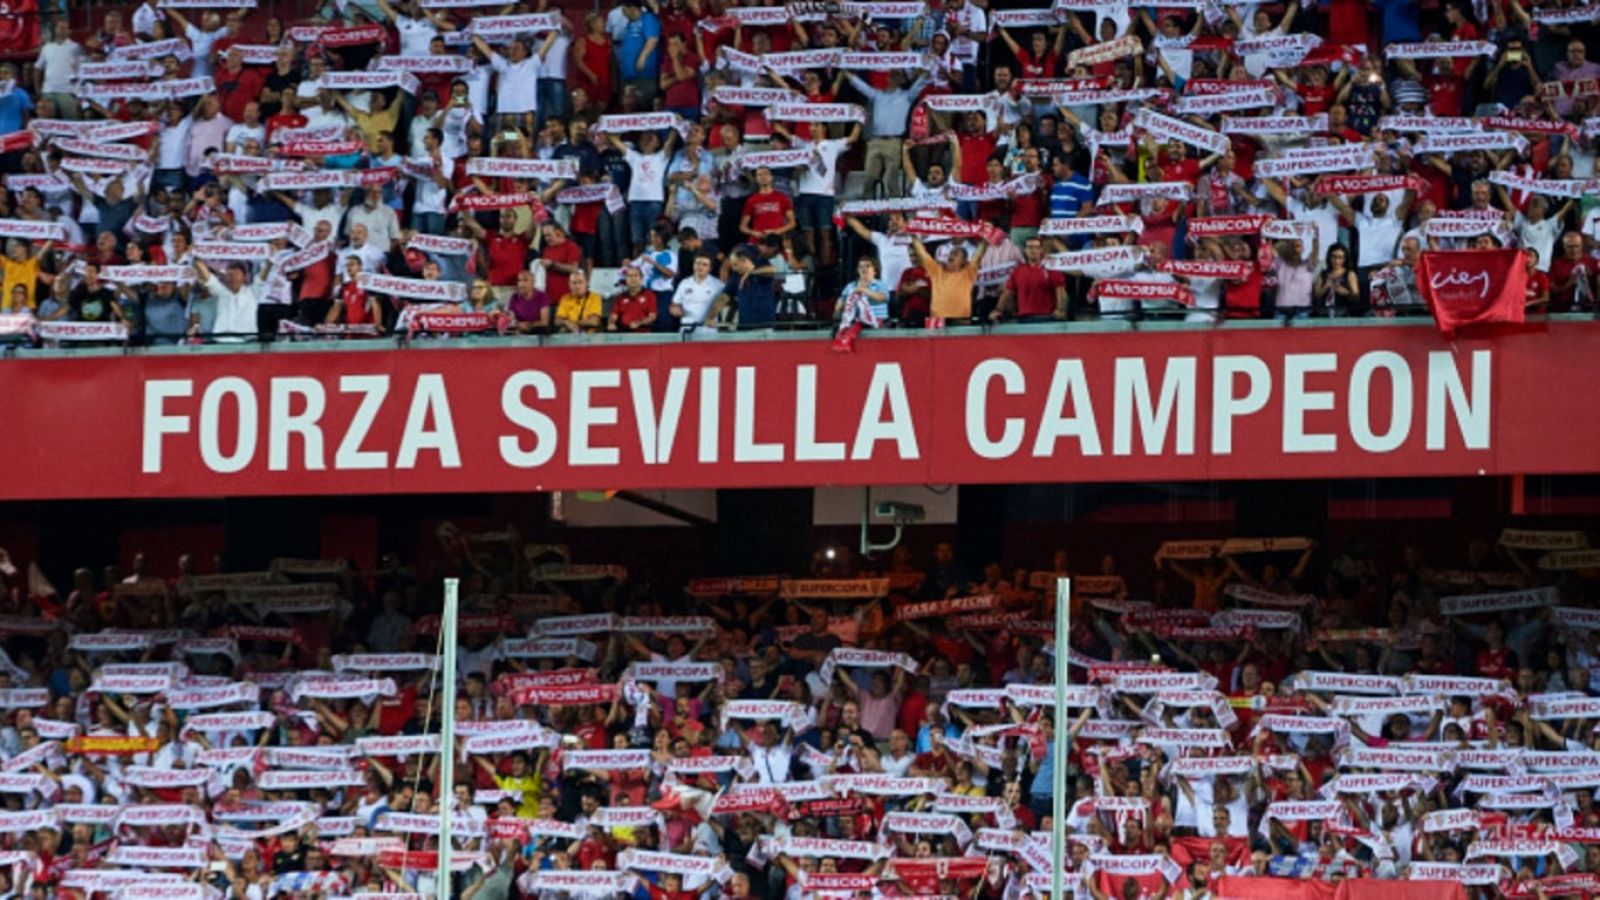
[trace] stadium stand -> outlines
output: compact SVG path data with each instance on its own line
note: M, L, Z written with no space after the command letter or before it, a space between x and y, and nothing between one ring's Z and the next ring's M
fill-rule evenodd
M5 175L0 341L13 345L142 344L434 334L668 333L697 328L834 328L845 351L864 328L1148 318L1204 320L1439 315L1443 325L1595 310L1598 222L1593 144L1598 130L1594 5L1448 2L1202 3L1142 7L1116 0L1006 9L966 0L726 5L713 0L652 1L601 8L472 0L274 0L147 0L135 5L19 1L0 6L0 169ZM635 268L637 281L572 288L573 274ZM1462 283L1496 286L1464 315Z
M1364 896L1379 882L1414 899L1592 894L1598 868L1593 673L1600 655L1600 619L1592 607L1599 556L1583 532L1510 529L1435 563L1415 547L1326 549L1306 537L1168 541L1125 577L1115 556L1074 578L1068 707L1056 711L1052 637L1056 583L1071 568L1065 551L1036 568L966 570L948 541L920 560L902 546L872 569L841 553L805 577L696 578L671 593L615 565L574 562L565 546L525 543L514 529L473 533L444 523L426 570L387 554L371 572L338 560L276 559L266 571L204 574L187 553L164 579L141 552L123 572L78 570L63 593L35 565L0 552L4 789L2 878L14 896L235 898L368 896L849 898L909 896L1046 897L1055 864L1077 897ZM463 578L455 796L438 798L439 589L444 575ZM1070 854L1048 852L1054 766L1068 767ZM431 871L441 807L458 821L457 873L447 889ZM1053 728L1071 729L1070 759L1054 759Z

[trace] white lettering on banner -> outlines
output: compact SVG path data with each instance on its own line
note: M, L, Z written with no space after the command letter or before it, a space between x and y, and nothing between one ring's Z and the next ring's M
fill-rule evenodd
M1019 363L1003 357L977 361L965 382L965 439L980 459L1001 460L1020 454L1026 441L1035 458L1054 458L1065 441L1080 456L1133 456L1196 455L1203 399L1209 392L1209 451L1221 457L1233 453L1236 427L1282 397L1280 447L1285 455L1333 454L1343 449L1340 432L1366 453L1392 453L1420 431L1430 452L1457 440L1469 450L1489 448L1492 351L1429 352L1424 369L1396 352L1376 349L1345 363L1334 353L1285 354L1277 372L1259 355L1216 355L1204 368L1194 356L1173 356L1154 374L1144 356L1114 359L1109 386L1093 380L1081 359L1057 359L1040 404L1017 400L1040 392ZM191 379L155 379L144 383L142 472L165 472L168 447L179 440L197 446L204 466L221 475L244 472L263 459L268 472L416 468L424 460L450 470L464 465L448 380L444 373L422 373L409 388L396 388L386 374L343 374L333 392L325 379L297 376L271 378L262 390L244 378L229 375L198 385ZM501 461L515 469L541 468L563 452L568 466L615 467L634 443L645 466L670 466L687 440L697 440L697 459L715 463L729 424L717 399L726 381L719 367L671 368L664 377L648 369L593 369L568 372L567 447L551 414L563 391L553 375L534 368L515 372L503 382L500 407L510 429L496 438ZM825 398L818 367L807 363L794 367L793 433L770 430L767 372L751 365L734 368L732 413L733 459L740 463L863 461L887 447L901 460L918 460L922 454L905 375L898 362L875 363L849 440L825 440L819 435ZM379 415L397 416L405 410L398 441L388 449L367 440ZM688 401L699 397L697 428L683 429ZM1105 412L1111 413L1109 443L1102 432ZM341 422L330 421L334 407L347 411ZM1011 414L991 415L991 402ZM624 418L623 396L632 401Z

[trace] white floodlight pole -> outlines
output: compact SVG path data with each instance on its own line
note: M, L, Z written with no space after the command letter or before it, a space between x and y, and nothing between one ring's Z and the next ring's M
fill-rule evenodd
M1067 699L1069 676L1071 578L1063 577L1056 581L1054 704L1052 720L1054 728L1052 782L1052 816L1051 845L1053 849L1051 900L1065 900L1065 883L1064 868L1068 857L1066 845L1067 791L1067 760L1070 748L1067 721Z
M446 578L444 584L444 597L441 622L442 662L440 675L443 685L440 733L440 772L439 795L440 818L437 860L437 889L439 898L449 898L452 842L452 817L455 757L455 742L456 660L459 578Z

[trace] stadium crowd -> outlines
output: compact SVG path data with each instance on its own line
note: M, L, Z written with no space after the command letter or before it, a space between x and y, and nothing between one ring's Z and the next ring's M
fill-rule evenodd
M514 533L469 534L444 526L440 570L423 578L387 556L380 571L355 572L342 561L279 559L269 571L200 575L186 556L175 579L151 577L141 555L128 573L78 571L65 597L30 563L25 574L0 550L2 629L0 891L10 897L197 900L446 894L434 879L440 809L449 809L456 836L453 896L491 900L510 897L829 898L931 895L1013 899L1050 894L1052 783L1064 765L1071 850L1061 862L1075 897L1205 899L1231 876L1462 882L1477 897L1549 897L1600 891L1600 752L1594 730L1600 626L1591 576L1600 560L1582 532L1508 530L1439 568L1412 549L1390 570L1358 544L1320 556L1305 538L1164 543L1136 596L1112 556L1074 579L1066 709L1055 709L1054 587L1070 565L1063 551L1041 570L966 572L948 543L920 566L901 547L882 570L807 578L704 578L667 593L613 565L573 564L562 547L521 543ZM462 578L453 796L440 798L439 605L443 575ZM1070 757L1055 758L1054 728L1070 728Z
M999 10L977 0L883 0L723 6L718 0L628 0L588 14L497 0L342 0L297 23L254 11L250 0L145 0L75 34L65 13L47 19L36 58L0 64L0 236L6 239L0 331L12 339L171 342L313 333L674 331L685 328L836 322L846 344L861 327L1168 315L1202 319L1427 314L1415 281L1421 251L1518 246L1527 252L1529 306L1557 312L1595 308L1600 230L1594 163L1600 64L1588 59L1600 6L1454 0L1128 3L1124 0L1057 0L1052 6Z

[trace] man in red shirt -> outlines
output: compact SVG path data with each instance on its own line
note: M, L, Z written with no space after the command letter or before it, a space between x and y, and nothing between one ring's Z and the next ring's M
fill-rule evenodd
M1203 169L1208 168L1220 155L1209 157L1210 162L1204 163L1188 156L1185 145L1177 140L1171 140L1166 144L1163 155L1158 162L1160 181L1180 181L1195 186Z
M228 52L223 66L215 73L214 81L224 114L236 122L243 120L246 105L259 99L265 80L267 69L257 66L244 66L242 53L236 48Z
M487 279L495 290L496 298L503 303L508 300L518 275L526 266L530 240L529 235L515 230L516 218L512 210L501 210L498 231L489 233L471 215L462 215L461 220L467 229L484 243L487 251L489 266Z
M657 317L657 301L653 292L645 289L642 272L636 267L630 266L624 270L625 291L613 298L611 312L607 329L614 332L642 332L650 329Z
M545 270L546 284L545 292L547 296L559 298L570 294L570 276L581 269L582 257L581 249L576 242L570 239L565 229L558 223L551 221L543 224L543 248L540 255L540 263Z
M987 162L995 150L999 139L998 134L987 131L985 114L980 112L969 112L963 118L961 132L957 135L956 150L955 177L959 182L970 185L981 185L987 180Z
M325 258L301 270L295 292L303 320L314 323L325 321L332 302L335 283L336 255L330 254ZM313 242L327 241L331 238L332 228L326 219L314 223Z
M1327 68L1320 65L1309 67L1306 81L1286 79L1289 87L1301 98L1303 114L1311 116L1326 112L1336 96L1337 90L1336 86L1329 83L1329 74Z
M1015 267L1006 280L996 308L989 316L993 322L1008 316L1015 316L1019 322L1035 322L1066 319L1066 293L1064 276L1043 266L1043 246L1040 238L1032 237L1024 243L1024 262Z
M1539 257L1538 250L1531 248L1524 248L1527 282L1525 300L1527 306L1541 308L1550 302L1550 281L1547 275L1538 269Z
M767 166L756 169L757 192L746 199L740 224L740 231L754 241L769 235L781 235L793 231L796 226L796 215L790 198L774 189L772 172Z
M1550 291L1550 312L1565 312L1577 307L1586 307L1594 305L1596 285L1595 280L1596 262L1585 254L1583 236L1575 231L1569 231L1561 238L1561 246L1548 271Z
M1032 191L1020 191L1010 198L1009 225L1013 241L1030 238L1036 234L1047 212L1049 195L1053 183L1050 176L1041 171L1042 161L1038 147L1030 147L1023 151L1022 158L1024 174L1034 176L1038 179L1036 189Z
M293 110L292 101L292 94L285 92L283 105L281 111L267 119L265 125L267 141L270 143L274 133L280 129L293 130L308 127L309 119L305 116Z

